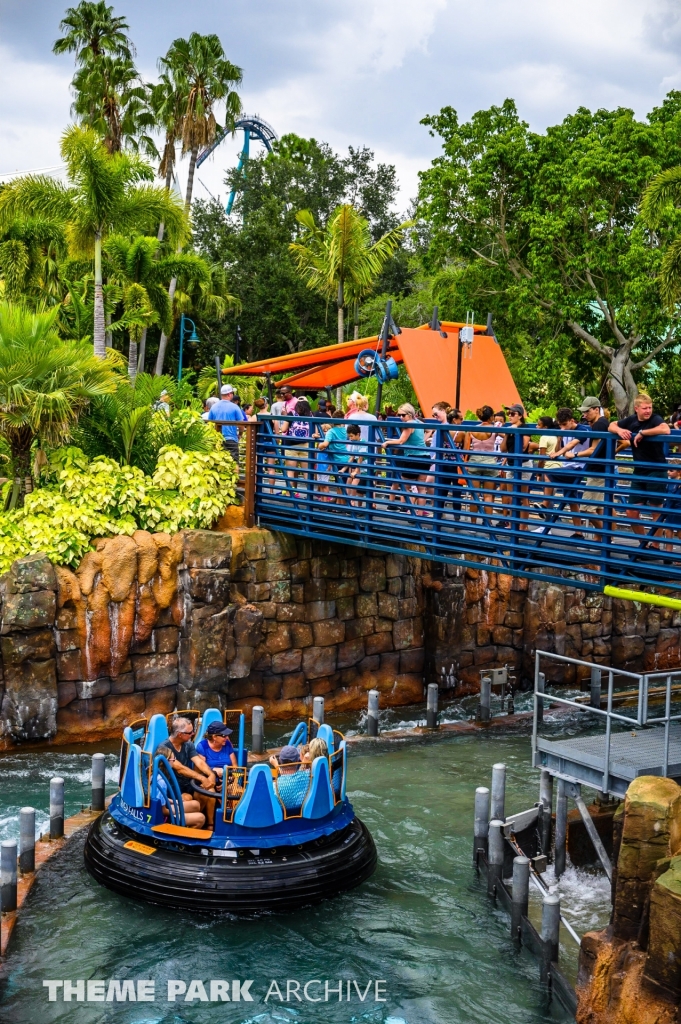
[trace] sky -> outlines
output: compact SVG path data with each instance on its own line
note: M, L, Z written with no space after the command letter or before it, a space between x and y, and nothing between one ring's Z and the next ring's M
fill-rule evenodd
M583 104L589 108L629 106L642 118L672 89L681 89L681 1L677 0L441 0L157 0L115 0L115 12L128 20L142 77L154 81L157 61L174 38L195 32L219 34L229 60L243 68L242 100L245 112L259 114L280 134L291 132L329 142L339 153L351 146L369 145L379 160L396 164L400 185L397 208L406 210L418 187L418 174L439 153L439 145L419 120L449 104L465 119L478 110L514 97L521 115L536 130L543 130ZM0 175L59 165L59 136L70 118L72 57L51 54L65 4L62 0L0 0ZM236 163L241 137L227 140L201 168L194 195L225 197L224 172ZM186 176L186 160L180 163L180 185Z

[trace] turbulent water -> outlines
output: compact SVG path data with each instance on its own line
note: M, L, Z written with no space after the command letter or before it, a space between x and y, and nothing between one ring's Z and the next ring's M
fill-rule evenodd
M489 783L492 762L503 760L508 765L507 812L523 809L537 800L538 774L529 767L529 740L522 738L462 738L426 745L397 745L369 751L353 749L349 765L349 797L375 838L379 857L377 872L361 888L324 904L289 915L246 920L193 918L185 913L134 904L98 886L84 871L81 839L41 872L18 923L4 968L0 1000L0 1020L14 1023L135 1024L275 1024L329 1024L359 1022L375 1024L529 1024L568 1019L557 1003L549 1004L538 983L538 966L529 954L516 952L508 937L508 919L489 902L471 867L474 786ZM26 803L39 807L45 824L49 777L57 773L65 777L69 812L88 801L90 750L15 754L0 757L0 826L3 838L16 832L17 808ZM155 1002L49 1002L43 979L154 979ZM570 869L561 882L565 911L579 933L604 924L608 911L608 889L601 877ZM204 1002L199 996L210 995L209 980L251 980L251 1002ZM205 983L194 987L195 1000L167 1002L168 980L183 980L188 989L193 978ZM574 976L577 948L565 934L560 958L567 973ZM112 753L107 758L107 778L113 784L117 757Z

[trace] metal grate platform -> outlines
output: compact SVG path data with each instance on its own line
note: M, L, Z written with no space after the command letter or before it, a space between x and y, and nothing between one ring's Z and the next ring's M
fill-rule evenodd
M609 776L607 792L615 796L623 796L630 782L640 775L663 775L665 739L665 730L662 725L623 732L612 733L610 739ZM579 736L565 740L548 740L537 736L535 766L548 769L552 774L601 790L604 782L606 735L601 734L593 736ZM681 724L671 721L669 731L668 777L681 778Z

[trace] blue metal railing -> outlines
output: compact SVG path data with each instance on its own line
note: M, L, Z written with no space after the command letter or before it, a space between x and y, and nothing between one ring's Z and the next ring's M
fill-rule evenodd
M278 416L277 423L305 422L309 425L310 438L276 434L271 416L256 423L254 474L255 513L260 525L311 538L336 541L382 551L409 553L442 562L565 583L567 576L586 589L602 589L606 582L681 587L681 485L668 474L676 468L675 453L678 444L681 470L681 432L652 440L666 452L666 462L634 462L631 453L613 433L596 433L583 428L562 432L536 428L488 428L498 447L510 436L517 451L469 451L466 436L486 430L471 422L458 426L429 422L413 424L426 432L427 447L408 449L384 443L398 438L405 421L370 422ZM540 435L604 441L604 450L586 458L540 456L536 451L520 452L519 435L536 447ZM351 445L334 440L325 451L320 446L329 427L347 427L351 421L365 428L365 439Z

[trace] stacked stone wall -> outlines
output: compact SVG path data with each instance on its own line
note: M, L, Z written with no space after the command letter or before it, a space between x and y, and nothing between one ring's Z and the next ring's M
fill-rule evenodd
M613 600L578 586L519 579L490 570L437 565L412 554L376 554L353 547L306 540L265 530L232 528L218 531L183 531L173 536L143 532L99 540L74 572L37 555L17 561L0 582L0 744L56 738L61 742L119 736L123 725L137 717L184 707L265 705L270 719L306 716L314 695L324 695L329 711L358 711L366 706L366 690L378 688L383 708L420 702L426 682L437 681L445 697L458 697L478 691L481 670L508 664L520 684L530 685L536 648L629 669L652 671L681 666L681 616L673 611ZM578 685L589 678L589 668L551 666L551 682Z

